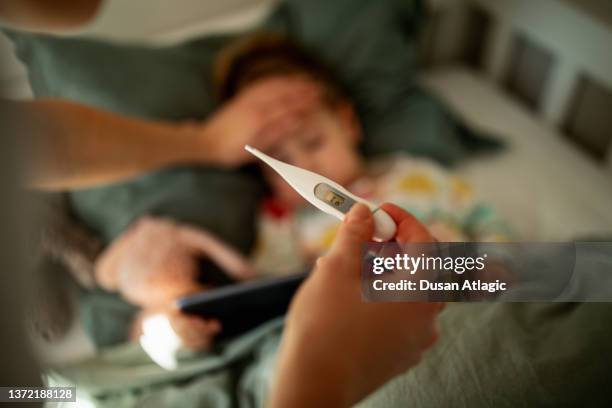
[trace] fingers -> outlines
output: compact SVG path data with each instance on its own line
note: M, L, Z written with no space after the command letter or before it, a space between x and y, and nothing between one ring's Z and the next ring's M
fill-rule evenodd
M247 94L247 100L252 103L259 113L262 127L271 127L272 124L280 125L279 120L290 121L294 123L300 120L301 117L310 112L316 107L321 97L320 86L313 81L306 78L296 77L288 77L263 80L259 84L255 84L245 92L253 91L251 95Z
M233 166L246 163L253 160L253 156L243 151L244 144L248 144L258 149L265 151L277 144L280 139L294 132L308 114L318 107L322 92L318 83L303 76L293 75L288 75L284 77L264 79L259 80L242 90L238 96L217 113L208 121L206 134L215 135L214 140L208 140L210 150L216 151L215 158L221 164Z
M271 99L262 104L257 105L257 109L259 113L262 122L267 123L272 122L278 118L293 114L298 117L310 112L316 105L319 100L318 94L308 93L301 95L272 95Z
M320 100L320 93L317 85L313 85L306 88L294 87L290 87L284 90L276 91L267 91L266 99L257 103L256 107L260 113L270 118L287 111L309 110L316 102Z
M407 219L417 223L419 222L414 216L400 207L394 204L389 203L385 203L380 207L391 216L397 225L398 225L403 221Z
M182 242L194 249L213 261L230 276L238 280L243 280L253 278L256 274L255 270L244 257L235 250L210 234L197 228L181 225L180 227L179 235Z
M286 75L288 76L263 79L258 81L247 88L244 92L243 97L257 103L261 106L265 106L271 102L280 102L283 104L299 103L305 100L318 97L320 93L320 87L314 80L302 75Z
M116 240L101 253L96 260L94 267L94 273L96 281L103 289L110 291L114 291L118 289L119 284L120 268L119 264L123 255L123 247L128 244L122 237Z
M150 285L154 287L154 291L149 287L144 287L143 293L139 293L137 304L160 305L170 303L179 298L202 292L210 288L199 283L194 279L181 279L181 277L174 278L173 276L164 276L158 279L156 284ZM133 298L135 294L127 293L123 295L128 299Z
M174 224L170 221L162 218L156 218L145 215L130 225L128 229L124 232L109 245L96 260L95 269L95 276L98 284L107 290L118 290L124 272L132 272L125 267L128 263L126 257L133 257L134 255L142 245L150 241L154 236L160 232L165 233Z
M408 212L393 204L385 203L381 207L393 219L397 226L396 241L399 243L420 243L435 242L435 240L424 225Z
M296 131L303 123L304 118L314 110L318 105L320 98L319 92L315 90L319 87L317 86L309 86L305 88L298 86L281 89L277 91L269 90L269 98L266 102L258 104L259 116L259 131L255 133L253 140L250 143L255 147L261 150L266 150L270 147L278 143L281 138Z
M113 291L117 289L119 272L117 266L119 259L119 254L114 250L114 246L111 246L104 251L97 259L94 266L94 271L95 279L99 286L109 291Z
M202 351L208 349L212 345L214 337L221 331L221 325L219 321L213 319L209 320L204 319L198 316L182 314L183 313L172 313L168 315L170 324L173 330L180 339L183 346L193 351Z
M253 135L253 139L249 142L252 146L262 151L267 151L277 145L281 139L288 135L293 134L303 125L303 118L293 113L288 113L283 116L262 126L260 130Z
M360 250L362 244L370 241L374 230L374 223L372 214L369 208L365 205L361 203L356 203L347 214L344 221L339 230L330 253L342 253L348 251Z
M357 203L351 208L339 230L329 253L318 261L318 268L324 270L329 269L333 269L332 273L337 270L353 274L358 267L361 257L361 248L363 244L371 240L374 229L374 224L372 214L369 208L365 204Z

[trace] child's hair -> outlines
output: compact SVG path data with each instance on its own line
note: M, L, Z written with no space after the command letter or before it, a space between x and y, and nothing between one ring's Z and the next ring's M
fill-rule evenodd
M257 33L238 40L221 50L215 62L213 73L214 86L218 97L221 102L227 101L248 85L263 78L281 75L303 75L317 82L322 88L324 101L332 106L348 99L347 94L337 80L331 69L301 46L287 37L278 34L268 33Z

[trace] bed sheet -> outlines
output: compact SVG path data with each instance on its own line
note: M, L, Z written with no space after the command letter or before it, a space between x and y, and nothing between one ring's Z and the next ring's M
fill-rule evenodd
M494 134L506 143L508 148L500 154L470 160L457 167L458 173L472 183L484 199L497 207L515 228L521 239L543 241L565 240L593 236L612 235L612 172L593 161L551 126L545 123L484 76L462 67L452 67L432 71L424 75L421 80L424 86L434 92L472 128Z

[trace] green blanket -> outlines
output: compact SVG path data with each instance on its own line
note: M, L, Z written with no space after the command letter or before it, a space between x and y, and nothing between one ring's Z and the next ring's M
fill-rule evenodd
M364 408L375 407L524 407L609 406L612 396L608 388L612 349L611 333L612 307L608 304L553 303L549 304L449 304L440 317L441 339L424 357L418 366L386 385L359 405ZM55 370L52 375L53 384L77 384L80 397L91 401L98 406L119 408L136 406L159 407L175 406L188 407L263 407L266 395L273 378L273 371L280 335L280 321L274 321L217 349L215 353L199 358L186 358L176 371L165 371L155 365L137 345L129 345L109 350L89 361Z
M238 406L262 406L268 386L282 327L282 319L276 319L228 343L217 345L216 349L206 354L183 356L175 370L167 371L161 368L151 360L138 344L127 344L107 349L91 359L51 370L48 376L51 385L77 385L78 398L99 407L117 408L138 406L155 407L207 407L216 408Z

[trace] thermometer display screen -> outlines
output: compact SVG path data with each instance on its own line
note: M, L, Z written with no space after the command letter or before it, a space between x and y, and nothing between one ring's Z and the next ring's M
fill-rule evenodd
M341 196L337 194L330 190L326 195L325 200L326 201L332 205L336 207L340 207L345 200L344 197Z
M350 198L343 195L328 185L324 183L320 183L316 185L314 190L315 196L329 205L344 213L348 212L355 202L355 201Z

